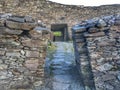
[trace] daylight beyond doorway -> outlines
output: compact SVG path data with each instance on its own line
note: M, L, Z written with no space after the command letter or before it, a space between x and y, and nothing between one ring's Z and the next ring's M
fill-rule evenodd
M52 24L51 26L51 30L53 33L53 41L68 41L68 28L67 24Z

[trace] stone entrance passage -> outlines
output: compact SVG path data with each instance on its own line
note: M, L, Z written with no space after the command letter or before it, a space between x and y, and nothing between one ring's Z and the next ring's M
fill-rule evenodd
M68 31L67 24L52 24L51 27L51 31L53 31L53 36L54 34L53 41L67 41L68 39Z
M38 90L84 90L82 81L78 71L76 67L76 64L74 58L74 52L73 45L72 43L64 42L56 42L52 43L56 46L54 46L50 49L48 49L48 53L47 55L45 68L46 70L45 69L46 75L45 84L43 89L35 89Z

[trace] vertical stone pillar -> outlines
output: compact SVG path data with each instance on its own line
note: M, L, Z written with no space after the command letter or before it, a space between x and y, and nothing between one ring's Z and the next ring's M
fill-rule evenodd
M86 32L86 27L84 26L75 26L72 31L73 31L73 40L75 51L75 56L76 60L75 58L77 65L78 69L83 79L83 82L85 86L85 90L95 90L94 82L92 73L90 61L87 48L86 43L87 45L86 40L86 39L84 35L84 32Z

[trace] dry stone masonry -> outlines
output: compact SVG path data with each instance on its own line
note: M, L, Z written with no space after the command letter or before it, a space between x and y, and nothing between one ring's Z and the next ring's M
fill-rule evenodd
M57 23L68 24L68 30L70 34L70 38L71 36L71 27L77 23L79 23L79 21L88 19L96 17L99 17L105 15L120 14L120 5L106 5L94 7L86 7L82 5L78 6L72 5L65 5L52 2L48 0L0 0L0 12L3 13L13 13L15 15L22 15L24 16L29 15L35 18L37 17L38 18L43 22L45 23L48 28L50 28L51 24L55 24ZM89 0L88 3L90 2Z
M43 81L44 73L44 64L46 53L47 43L50 38L51 32L45 28L41 27L40 24L36 21L30 16L15 16L11 14L1 14L0 17L0 90L33 90L34 87L42 85L44 80Z
M79 24L76 25L72 27L74 46L75 50L75 54L76 58L77 66L79 70L83 75L84 82L86 90L88 90L88 88L91 90L120 90L120 15L109 15L111 16L107 16L96 18L89 20L83 21Z

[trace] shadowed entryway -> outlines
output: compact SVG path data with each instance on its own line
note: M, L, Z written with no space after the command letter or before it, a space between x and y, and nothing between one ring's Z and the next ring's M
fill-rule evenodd
M70 42L54 42L50 48L48 48L47 57L46 56L45 71L45 84L43 88L39 89L39 88L34 90L84 90L84 85L82 81L83 81L81 76L78 71L76 65L74 54L73 44Z
M51 26L51 30L53 33L53 41L68 41L68 28L67 24L52 24Z

